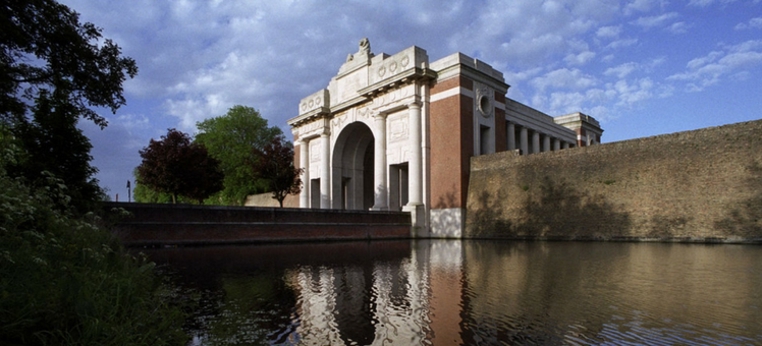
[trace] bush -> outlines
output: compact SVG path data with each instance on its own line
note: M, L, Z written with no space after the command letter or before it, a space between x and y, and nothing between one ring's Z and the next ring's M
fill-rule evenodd
M181 329L185 318L180 309L170 304L171 290L155 272L153 263L140 256L131 256L119 245L108 231L95 226L96 217L91 213L82 218L55 206L67 203L66 186L53 176L47 174L47 184L42 188L33 189L21 180L8 177L3 168L8 158L13 158L7 146L3 146L0 161L0 344L61 345L181 345L188 339Z

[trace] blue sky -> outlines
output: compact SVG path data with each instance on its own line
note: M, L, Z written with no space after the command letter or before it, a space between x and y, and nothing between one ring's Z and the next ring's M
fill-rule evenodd
M224 114L233 105L251 106L291 137L286 121L297 115L298 100L324 87L364 36L370 39L372 52L393 54L414 44L427 50L431 62L458 51L484 61L503 72L509 86L508 96L554 116L581 111L598 119L604 129L603 143L759 119L762 113L762 0L615 1L597 0L541 1L536 0L484 1L245 1L63 0L65 4L81 14L81 19L103 28L104 36L120 44L124 54L137 60L139 75L125 83L126 105L115 114L103 110L111 125L102 131L92 124L80 124L94 145L93 154L101 185L126 200L126 180L133 180L132 171L140 162L138 151L173 127L194 134L197 121Z

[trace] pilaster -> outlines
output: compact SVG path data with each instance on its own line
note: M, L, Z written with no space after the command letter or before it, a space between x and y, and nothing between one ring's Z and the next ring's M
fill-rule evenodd
M321 209L331 209L330 190L330 180L331 182L330 173L330 133L327 128L320 136L321 140L322 157L320 170L321 172L320 186L321 198Z
M302 168L303 170L301 177L303 183L303 187L300 193L300 208L309 208L309 193L310 189L309 166L309 139L300 139L298 144L300 149L299 164L299 168Z

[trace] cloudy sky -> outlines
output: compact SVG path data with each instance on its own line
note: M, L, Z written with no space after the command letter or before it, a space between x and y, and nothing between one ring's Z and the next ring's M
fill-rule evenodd
M104 37L111 38L139 65L139 76L125 83L127 105L114 114L103 112L111 124L103 131L91 124L80 125L93 142L94 163L102 186L126 200L126 180L133 180L132 171L140 162L138 151L173 127L194 135L197 121L224 114L232 105L252 106L291 137L286 121L297 115L298 100L324 87L363 37L369 38L373 52L393 54L413 45L426 49L432 62L458 51L486 62L503 72L510 88L507 96L554 116L581 111L598 119L604 129L604 143L762 118L762 0L636 0L632 1L582 0L541 1L537 0L311 1L247 1L61 0L82 15L81 19L103 28Z

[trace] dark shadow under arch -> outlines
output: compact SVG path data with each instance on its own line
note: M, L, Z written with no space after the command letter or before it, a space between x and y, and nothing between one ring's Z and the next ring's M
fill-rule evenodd
M369 210L374 204L374 139L371 129L365 124L361 122L355 122L344 127L338 136L333 148L332 157L332 193L333 197L332 208L356 210Z

